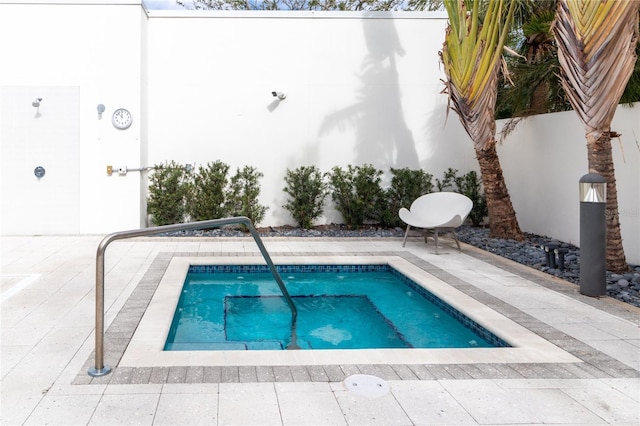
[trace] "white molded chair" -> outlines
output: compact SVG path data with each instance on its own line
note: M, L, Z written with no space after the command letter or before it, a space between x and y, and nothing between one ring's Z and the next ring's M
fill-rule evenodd
M466 196L455 192L436 192L424 195L415 200L411 205L409 209L401 208L399 212L400 217L407 225L402 246L404 247L411 227L422 228L428 231L433 231L435 243L435 251L438 255L438 233L442 231L447 232L452 234L459 250L461 250L459 242L455 233L455 228L459 227L465 220L469 214L473 206L473 202ZM425 235L425 244L427 241L427 235Z

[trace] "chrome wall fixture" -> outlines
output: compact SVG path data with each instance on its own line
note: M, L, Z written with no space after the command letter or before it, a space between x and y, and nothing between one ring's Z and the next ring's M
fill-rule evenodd
M42 102L43 98L37 98L32 102L32 106L36 108L36 111L35 118L39 118L41 115L39 111L40 103Z
M98 119L102 119L102 114L105 110L105 105L101 104L98 104L97 107L98 115Z

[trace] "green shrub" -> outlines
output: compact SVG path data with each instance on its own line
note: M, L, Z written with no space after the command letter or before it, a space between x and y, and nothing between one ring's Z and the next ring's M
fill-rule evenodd
M162 164L155 164L153 172L150 177L149 194L147 206L148 212L152 217L152 223L158 226L183 222L185 214L185 199L188 189L188 175L183 166L173 161Z
M436 179L439 192L450 189L466 196L472 200L473 206L469 218L474 226L479 226L488 214L488 210L484 193L482 186L481 179L475 171L471 171L462 176L457 176L458 170L450 168L444 173L444 177L442 181Z
M259 203L258 198L260 191L259 179L263 177L262 173L252 166L246 166L242 169L237 169L236 174L230 179L230 185L226 200L227 210L232 216L245 216L249 218L254 225L262 221L268 208Z
M403 226L397 214L401 207L408 207L419 196L433 191L432 175L421 170L412 170L408 168L390 169L392 175L391 186L385 190L380 187L382 172L371 165L366 164L362 166L347 166L346 170L336 166L324 175L314 166L303 166L293 170L287 169L285 180L287 186L283 189L290 197L284 207L302 228L310 228L316 218L322 214L326 197L330 193L336 209L342 214L345 224L353 230L367 223L376 223L386 227ZM235 175L228 180L229 166L219 160L204 167L200 166L196 172L190 173L181 165L173 161L155 165L150 178L148 204L148 211L154 225L163 225L183 222L186 214L196 221L232 216L247 216L255 225L263 220L268 208L258 203L260 191L259 180L264 176L252 166L238 168ZM441 180L436 178L436 188L440 191L451 190L464 194L473 201L473 208L469 217L474 226L481 225L488 212L481 180L475 170L459 177L457 169L448 168Z
M472 200L473 204L473 207L469 215L470 220L474 226L479 226L488 214L488 208L486 202L486 200L480 179L475 171L471 171L461 177L455 177L455 183L457 188L457 192L462 193Z
M384 192L380 186L382 171L376 170L372 165L355 166L349 165L346 171L336 166L328 174L332 200L336 203L336 208L342 215L346 225L353 229L360 227L367 221L378 221L380 215L378 211L380 199L384 197Z
M189 196L186 204L188 213L193 221L198 221L222 218L228 216L226 201L226 193L228 190L228 173L230 166L218 160L213 163L207 163L206 167L200 166L197 172L193 176L191 184L189 186Z
M442 181L436 178L436 185L438 192L442 192L447 190L452 189L457 177L458 169L449 168L444 172L444 176Z
M283 190L291 197L283 207L288 210L293 218L299 225L302 228L308 229L312 227L314 220L323 213L324 204L327 194L327 185L324 180L322 174L316 166L302 166L294 170L287 169L285 179L287 185Z
M412 202L422 195L429 193L433 191L432 175L420 169L414 170L407 168L398 169L392 168L390 170L392 174L391 185L385 192L385 196L379 206L380 218L380 222L381 226L389 227L404 226L398 215L400 208L404 207L409 208Z

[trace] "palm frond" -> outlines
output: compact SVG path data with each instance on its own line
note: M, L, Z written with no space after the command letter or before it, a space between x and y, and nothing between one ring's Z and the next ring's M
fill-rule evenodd
M494 115L497 92L497 80L502 52L513 15L516 2L510 2L507 10L505 0L491 0L486 3L486 10L480 11L480 1L446 0L445 5L449 18L449 22L441 55L447 77L446 88L453 109L458 115L463 126L478 148L482 149L495 140L495 124ZM470 2L472 10L467 10ZM480 14L484 17L481 23Z
M590 0L561 0L558 5L558 9L553 29L558 45L558 58L561 68L561 83L586 130L588 140L593 141L598 139L603 132L608 131L616 108L636 63L636 48L638 40L638 12L640 3L636 0L625 1L607 0L594 1Z

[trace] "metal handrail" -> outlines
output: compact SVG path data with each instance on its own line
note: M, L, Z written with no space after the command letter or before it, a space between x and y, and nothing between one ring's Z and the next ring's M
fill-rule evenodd
M296 332L297 310L259 235L249 218L242 216L186 223L175 224L118 232L107 235L100 243L97 250L96 263L96 310L95 333L95 365L88 370L88 375L96 377L102 376L111 372L111 367L104 364L104 287L105 251L110 243L117 240L171 232L212 228L235 224L243 224L248 228L280 289L292 313L291 326L291 339L286 349L298 349Z

